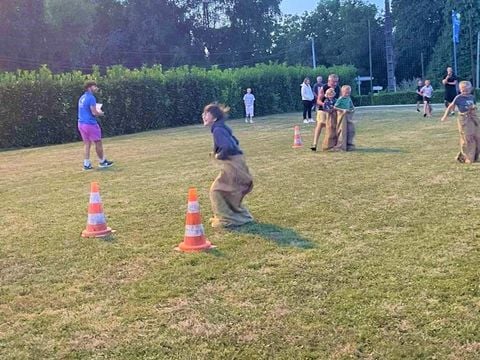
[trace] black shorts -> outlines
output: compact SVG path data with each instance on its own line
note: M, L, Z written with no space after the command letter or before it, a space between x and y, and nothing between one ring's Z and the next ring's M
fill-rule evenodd
M424 96L423 99L424 102L429 103L431 102L431 98Z

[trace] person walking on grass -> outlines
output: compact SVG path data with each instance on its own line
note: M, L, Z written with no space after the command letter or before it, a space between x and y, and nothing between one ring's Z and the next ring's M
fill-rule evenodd
M423 97L424 108L424 112L423 116L426 117L431 117L432 113L432 108L430 104L431 103L431 99L433 95L433 88L432 88L430 80L425 80L425 81L424 85L420 91Z
M97 83L93 79L85 82L84 87L85 93L79 98L78 105L78 129L84 144L84 157L83 170L89 170L93 169L90 159L90 153L91 145L94 144L99 161L99 168L106 168L112 166L113 162L106 159L104 152L102 141L102 133L96 118L98 116L103 116L104 114L96 102L96 99L94 95L98 90Z
M253 190L253 179L246 164L242 151L239 146L239 142L225 122L227 115L229 109L213 103L205 106L202 116L204 126L210 127L213 138L213 155L215 160L221 168L220 173L214 181L210 188L210 197L212 208L213 216L210 220L212 228L225 228L239 226L253 221L253 217L248 210L242 203L244 197Z
M423 82L422 80L418 80L417 84L416 95L416 111L419 112L420 112L420 107L421 103L423 106L423 97L421 93L421 89L423 88Z
M243 99L245 107L245 122L253 124L254 111L254 107L255 97L251 92L252 92L251 88L247 88L247 92L244 96Z
M301 94L303 106L303 123L307 124L310 123L314 122L311 115L314 96L312 89L310 85L310 80L307 76L301 85Z
M468 81L461 81L459 84L460 94L455 97L446 109L441 121L444 122L455 108L455 105L458 109L458 114L457 123L460 136L460 151L456 157L457 162L469 164L479 160L480 148L480 125L476 110L477 111L475 97L472 93L472 84Z
M445 95L444 93L445 106L446 108L451 104L453 100L457 95L458 94L457 89L458 78L457 77L453 72L453 71L452 67L447 67L446 71L448 72L442 81L442 83L445 87ZM453 110L450 115L454 114Z

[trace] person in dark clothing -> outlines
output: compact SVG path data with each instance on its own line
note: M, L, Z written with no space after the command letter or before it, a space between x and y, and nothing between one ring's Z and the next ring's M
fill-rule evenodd
M453 101L453 100L457 95L458 94L457 89L458 80L457 76L453 73L453 69L451 67L447 67L447 73L443 80L442 79L442 83L445 87L445 94L444 98L445 102L445 107L447 108ZM450 115L454 114L453 110Z

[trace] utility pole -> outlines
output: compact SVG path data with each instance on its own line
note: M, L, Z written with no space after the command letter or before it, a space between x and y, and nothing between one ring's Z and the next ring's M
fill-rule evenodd
M371 40L371 31L370 20L368 20L368 31L369 51L369 67L370 87L370 105L373 105L373 84L372 65L372 59Z
M313 69L316 69L316 60L315 49L314 38L315 37L311 36L311 41L312 57L312 63Z
M388 91L395 91L396 86L395 85L395 69L393 49L392 23L390 9L390 0L385 0L385 48L386 52L387 72L388 88L387 86Z

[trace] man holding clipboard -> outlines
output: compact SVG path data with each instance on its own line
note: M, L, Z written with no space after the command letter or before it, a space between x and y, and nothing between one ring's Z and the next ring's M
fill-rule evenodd
M101 109L102 104L96 103L96 99L94 93L99 90L95 81L90 80L85 82L84 87L85 92L80 98L78 102L78 129L81 135L84 145L84 157L83 170L89 170L93 169L90 160L90 150L92 143L94 143L96 152L99 159L99 168L106 168L112 166L113 162L107 160L104 154L102 140L102 135L100 127L97 121L96 117L105 115Z

